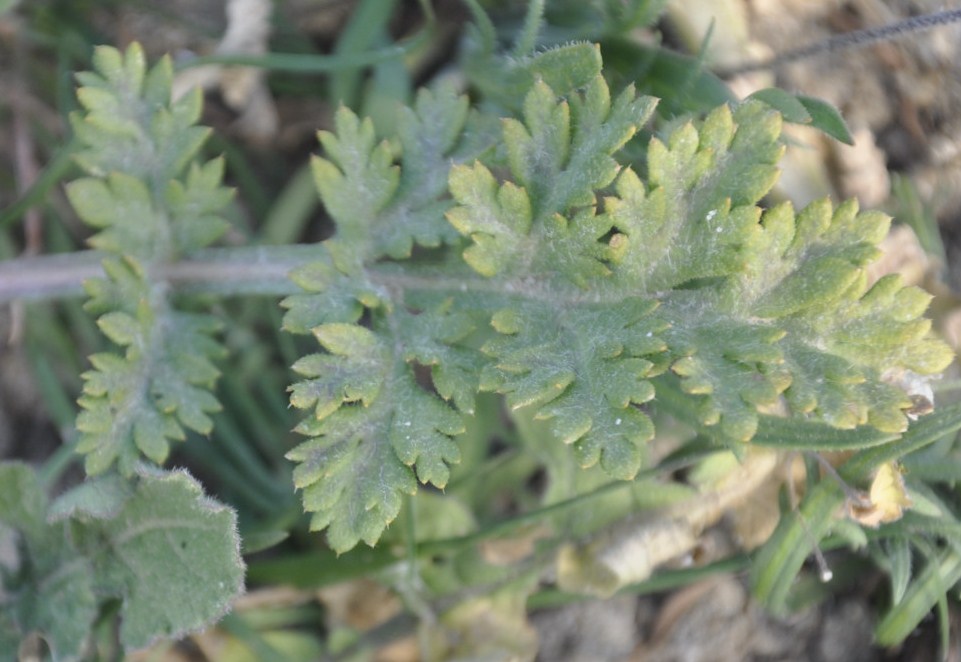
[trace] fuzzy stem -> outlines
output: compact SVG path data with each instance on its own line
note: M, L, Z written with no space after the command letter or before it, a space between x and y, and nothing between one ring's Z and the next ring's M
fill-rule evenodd
M190 259L163 265L154 265L151 269L151 278L168 282L177 290L235 295L287 295L301 290L286 278L291 270L310 261L315 254L314 246L285 246L275 247L259 246L255 247L209 249L197 251ZM99 251L81 251L81 252L21 258L0 262L0 304L16 300L46 300L84 296L83 281L102 276L101 260L107 255Z
M213 294L221 296L283 296L305 292L288 278L290 271L324 257L316 245L288 245L208 248L194 252L189 259L168 263L157 263L150 266L148 279L155 282L167 282L174 292ZM616 292L584 291L561 287L545 282L485 278L467 269L460 271L439 270L431 267L386 262L367 266L365 271L371 280L393 291L424 291L483 294L574 304L585 300L618 302L624 298ZM71 253L19 258L0 262L0 304L20 300L37 301L84 296L83 281L103 276L101 262L106 253L89 250Z

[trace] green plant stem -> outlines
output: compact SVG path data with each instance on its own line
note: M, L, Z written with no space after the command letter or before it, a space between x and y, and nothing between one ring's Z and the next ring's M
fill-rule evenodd
M627 585L618 591L618 595L645 595L686 586L719 574L741 572L750 567L751 559L747 554L738 554L702 566L659 571L657 575L645 581ZM572 593L553 588L547 588L534 593L528 599L527 604L528 610L554 608L587 600L591 597L580 593Z
M287 279L287 274L293 269L309 262L316 254L316 248L310 246L254 247L209 249L196 252L191 259L169 264L156 265L152 270L152 278L169 281L175 289L229 295L286 295L300 290ZM0 263L0 304L18 299L31 300L46 300L84 296L82 284L87 279L102 276L101 261L107 255L98 251L82 251L75 253L19 258Z
M545 4L544 0L530 0L522 31L518 38L514 47L514 56L521 57L527 55L534 51L537 41L537 36L543 22L543 16L545 8Z
M493 52L496 45L496 30L490 18L477 0L463 0L471 14L473 23L477 30L481 41L481 53L486 55Z
M38 475L41 482L45 489L51 490L55 487L57 482L70 466L81 457L76 452L76 440L74 439L60 446L44 463L38 470Z
M151 265L149 279L157 281L166 281L175 291L232 296L281 296L304 292L287 277L292 270L325 257L315 244L290 246L252 246L203 249L193 253L191 258L176 262ZM553 287L550 283L486 278L466 269L460 272L440 271L428 267L421 269L388 263L378 263L367 267L366 274L375 283L393 292L418 291L462 295L466 292L477 298L475 305L484 306L484 295L497 295L492 307L502 306L504 296L563 304L583 301L602 302L605 295L601 292L573 292ZM82 251L75 253L19 258L0 262L0 304L19 299L35 301L84 296L83 281L102 276L101 261L106 254L96 251ZM610 295L609 303L617 304L624 298L616 293Z
M398 44L384 48L370 51L332 55L297 54L291 53L270 53L262 55L229 54L202 56L176 63L177 70L212 64L257 67L271 70L302 74L317 74L348 70L370 66L406 56L409 52L415 50L431 36L431 29L425 28L412 37Z
M335 47L335 57L348 58L358 55L368 50L386 31L386 27L395 9L396 0L362 0L354 6L350 20L342 31ZM356 68L336 71L331 77L331 101L352 107L356 106L362 81L360 73Z
M27 210L41 203L47 196L52 188L65 177L76 166L72 157L79 147L75 141L71 141L57 151L36 180L20 197L0 213L0 228L5 228L21 218Z
M424 557L440 553L450 553L479 543L485 540L505 535L522 526L539 522L551 515L582 504L586 501L633 485L633 481L612 481L593 490L543 507L528 511L507 519L496 521L469 534L453 538L428 541L418 545L417 552L419 556ZM667 462L640 472L634 480L640 480L691 466L698 460L698 456L690 456L674 462Z

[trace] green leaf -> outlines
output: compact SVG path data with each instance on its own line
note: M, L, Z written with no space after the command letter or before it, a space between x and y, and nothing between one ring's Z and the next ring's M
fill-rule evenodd
M480 353L466 345L467 338L475 330L475 322L471 315L455 308L454 299L446 299L435 307L417 311L413 314L399 313L397 322L398 330L403 337L405 350L404 357L407 361L430 367L433 386L441 397L450 402L460 411L466 414L474 414L474 399L478 389L478 376L485 361Z
M47 499L35 474L28 465L17 462L5 462L0 465L0 475L3 479L0 483L0 523L18 529L29 535L38 535L41 528L39 524L45 516L47 507Z
M638 286L649 292L669 289L699 279L724 277L738 272L743 268L745 245L756 230L759 212L755 205L770 189L777 177L776 164L783 150L779 141L781 125L780 116L763 104L757 102L742 104L733 114L725 105L711 113L699 128L690 123L673 132L666 143L653 138L648 151L648 183L643 182L632 170L625 170L617 180L617 196L606 200L606 208L617 231L611 242L616 277L627 287Z
M596 191L610 185L620 168L612 157L650 117L655 104L652 98L635 98L633 88L627 88L612 103L609 90L603 78L599 76L580 94L570 96L570 103L558 100L551 88L542 82L535 83L525 99L523 113L524 122L508 119L504 121L503 135L513 179L529 192L536 217L541 220L573 208L594 205Z
M222 185L224 166L224 159L215 159L203 165L192 163L184 180L171 180L165 198L169 210L172 239L178 254L186 254L206 246L218 239L227 230L228 224L220 215L230 202L233 196L231 191Z
M68 198L82 220L95 227L104 229L91 237L89 243L96 248L115 253L125 253L139 259L148 260L155 256L164 259L168 258L166 243L166 220L161 212L155 209L149 190L139 178L120 172L113 172L105 179L86 178L74 181L67 186Z
M6 651L5 656L0 658L4 662L15 662L18 649L21 639L11 615L4 610L0 610L0 650Z
M518 110L525 96L539 80L560 96L565 96L588 85L600 75L602 66L600 49L596 44L574 43L553 48L521 58L498 56L487 54L465 58L465 66L473 84L489 99L511 110Z
M185 167L196 155L210 131L194 126L200 116L201 94L199 89L172 103L170 97L172 67L169 58L164 58L148 72L142 49L135 42L123 53L106 46L97 47L93 58L94 72L78 74L78 98L85 113L71 118L74 130L83 148L75 158L89 174L101 177L113 172L120 172L149 183L152 187L163 186L166 181L178 177Z
M75 157L92 177L72 183L67 189L70 200L82 220L102 230L90 240L92 245L103 250L130 255L147 262L164 261L200 249L224 233L227 224L219 215L230 201L231 192L222 186L223 162L216 159L202 166L192 163L209 130L195 126L200 117L201 97L198 89L175 102L171 101L172 69L168 58L147 71L142 49L134 43L125 54L108 47L97 48L94 58L95 73L79 74L82 86L77 93L85 112L71 118L82 149Z
M546 84L538 81L524 99L523 122L507 118L502 128L512 180L499 184L488 167L480 163L452 168L449 183L452 196L459 205L447 213L451 224L474 242L464 253L465 260L480 274L514 276L526 271L542 279L562 278L586 288L591 280L610 274L604 262L610 249L599 240L610 230L610 219L594 214L595 191L609 185L620 169L612 157L649 117L654 105L650 98L637 99L630 87L612 102L605 80L598 76L582 94L574 94L569 101L559 100Z
M755 557L751 570L750 580L754 594L766 607L777 613L784 613L787 608L789 593L804 562L811 554L814 547L830 528L832 518L843 501L843 494L839 486L829 481L822 480L805 497L797 511L782 515L774 532Z
M374 333L362 327L352 324L326 324L316 327L314 333L318 340L331 353L309 355L296 362L291 368L300 375L311 378L291 386L291 404L300 409L312 409L316 418L321 419L333 413L345 403L358 403L368 408L377 398L389 371L390 354Z
M701 400L697 410L699 422L704 425L716 425L727 438L739 441L748 441L754 436L758 425L758 409L773 406L792 378L780 366L783 359L777 343L785 333L776 327L751 324L727 318L692 320L685 319L685 310L671 307L662 312L673 324L663 335L675 354L683 354L671 364L671 371L680 377L680 390Z
M373 124L368 118L362 121L349 109L342 107L335 114L335 132L320 132L318 136L328 158L314 157L312 164L316 184L327 211L338 224L338 230L345 242L366 241L372 220L391 200L399 182L399 168L393 164L394 155L387 141L377 142Z
M786 122L801 124L811 123L812 118L805 106L796 96L780 88L765 88L750 94L746 99L754 99L765 103L781 113Z
M804 107L811 117L811 125L828 135L848 145L853 145L854 141L847 126L839 112L834 106L820 99L804 95L797 95L797 99Z
M912 565L910 544L908 540L901 538L897 538L890 541L887 546L887 556L889 567L891 590L891 605L898 605L904 598L910 582Z
M452 437L465 431L463 419L439 400L416 388L413 382L400 382L398 392L394 396L394 412L387 435L391 445L402 462L415 469L418 479L424 483L430 483L440 488L446 487L450 474L449 466L460 461L460 452Z
M814 202L795 216L788 203L769 209L743 239L741 270L717 285L717 290L706 289L702 301L716 302L734 317L751 318L751 326L777 328L784 337L777 344L779 366L770 366L766 372L776 371L781 377L781 390L794 413L815 418L836 427L849 429L868 423L883 432L902 432L908 424L903 411L913 406L904 391L890 381L906 371L927 375L944 369L953 357L949 348L929 335L930 323L920 317L931 298L915 288L904 288L895 276L885 277L869 289L863 269L878 256L876 245L886 234L890 219L877 212L860 213L853 200L835 208L826 200ZM683 309L696 311L704 319L703 309L689 304ZM698 324L690 320L682 325L685 330ZM721 390L716 381L713 391Z
M479 162L471 166L455 166L450 172L450 187L451 193L460 206L448 211L447 218L460 233L470 237L475 243L465 251L464 258L480 275L491 276L509 269L512 264L527 253L527 237L532 223L530 201L524 190L509 182L499 186L490 171Z
M471 164L448 157L449 223L464 239L412 240L393 250L371 248L385 232L401 237L406 218L381 226L403 203L407 173L421 161L409 136L378 143L373 129L343 110L339 132L324 137L327 154L317 167L318 183L339 228L335 239L325 243L317 263L293 274L308 293L288 298L287 328L314 332L326 350L295 365L307 379L293 386L292 403L315 412L298 429L312 439L291 454L316 528L328 527L337 550L376 540L419 478L440 486L456 456L457 412L470 412L476 388L503 393L509 405L550 421L550 435L572 445L577 462L625 479L637 474L653 425L642 406L659 390L714 438L802 450L875 449L893 445L907 423L913 381L944 369L951 354L922 317L928 298L891 277L869 285L865 274L890 223L882 213L859 213L856 204L819 201L796 213L787 203L763 210L759 205L776 180L783 147L779 107L799 122L816 116L803 102L771 91L732 107L726 105L651 142L643 169L621 168L619 151L647 120L654 105L629 89L612 98L604 79L595 75L573 90L533 77L515 99L486 99L518 114L502 119L499 148L479 152ZM459 128L437 119L437 145L454 145ZM418 254L416 269L400 261L414 242L439 249ZM348 483L344 474L368 476L375 465L391 479ZM785 591L793 573L765 578L772 592ZM437 117L451 117L463 106L448 100ZM486 361L467 349L481 344ZM411 422L410 439L396 421Z
M243 571L234 512L203 495L199 485L185 473L140 472L134 486L116 476L85 483L60 497L49 509L35 471L19 463L0 464L0 523L19 533L18 564L0 566L0 641L15 646L24 636L37 631L47 641L55 660L80 660L84 652L95 620L109 601L121 599L120 641L126 650L144 647L161 636L176 637L218 619L243 588Z
M859 427L853 430L840 430L826 424L808 420L768 416L760 416L757 432L751 441L756 445L781 448L787 450L817 450L828 451L857 450L887 443L898 438L897 434L885 433L867 426Z
M313 333L327 353L304 356L293 369L306 379L291 386L291 405L312 412L296 429L311 439L292 450L287 457L298 464L294 471L295 486L302 489L305 508L314 513L311 524L313 530L328 528L328 543L339 552L347 551L363 540L372 546L399 512L403 496L416 492L416 480L443 488L448 482L451 464L460 461L460 451L453 439L465 430L463 417L440 398L449 399L463 411L472 411L481 355L460 343L473 327L466 315L452 311L450 300L433 309L411 312L397 310L392 313L392 324L385 328L379 324L372 330L350 323L329 323L316 326ZM419 385L413 369L415 365L430 365L439 397ZM376 474L376 480L362 478ZM383 313L375 310L375 320Z
M899 439L900 435L893 433L885 433L868 426L862 426L855 429L839 429L826 423L804 419L761 414L757 416L757 431L750 440L753 445L797 451L807 450L822 451L856 450L880 446ZM718 430L710 426L717 424L703 422L704 406L683 392L676 380L664 376L653 379L657 390L657 408L689 424L696 422L701 431L716 437ZM721 434L722 440L731 438Z
M886 432L901 432L908 426L904 411L912 408L912 401L897 381L899 374L931 374L943 370L953 359L953 353L944 343L929 335L930 322L920 317L929 299L928 295L915 288L904 288L897 276L884 277L867 291L863 278L858 278L845 296L833 309L825 308L792 322L794 332L785 344L788 367L794 375L792 386L786 393L789 404L797 411L809 412L837 427L850 427L866 423Z
M834 209L828 200L819 200L809 205L795 217L789 205L779 205L765 214L750 243L746 270L738 275L736 296L741 308L764 318L777 318L808 310L813 306L832 311L839 300L855 282L862 268L878 257L877 245L886 235L891 220L878 212L859 213L856 202L850 201Z
M395 519L400 509L403 494L413 494L416 490L416 481L412 470L402 463L387 441L389 426L382 411L346 407L340 409L321 420L307 420L298 427L298 431L312 438L288 453L287 458L297 463L294 473L294 486L303 490L304 509L312 513L311 530L328 529L327 538L331 547L339 552L347 551L363 540L372 546L379 538L386 526ZM377 480L368 480L369 476L377 476Z
M86 481L54 500L49 509L48 521L53 522L75 519L81 521L112 519L118 516L123 506L134 492L130 482L115 473L101 478Z
M90 565L86 559L79 556L63 523L46 524L47 499L34 471L25 464L7 462L0 465L0 526L0 538L5 526L18 534L14 565L8 565L6 555L0 561L0 593L4 598L0 603L0 642L5 638L12 643L13 651L25 635L37 631L43 635L55 659L79 660L98 611ZM66 603L71 609L62 609Z
M664 342L658 335L666 326L662 320L651 314L656 305L650 301L636 299L622 302L616 307L595 304L559 307L529 303L522 309L505 309L494 315L493 324L501 336L490 341L483 348L495 361L482 372L481 388L505 393L511 408L534 407L538 418L551 419L554 436L572 445L581 466L588 467L598 463L610 474L623 478L632 478L641 466L641 446L653 436L653 425L648 417L635 406L646 402L654 396L654 389L647 379L654 364L646 358L663 350Z
M443 198L446 187L446 172L452 159L456 162L466 157L458 152L463 146L462 138L468 118L467 98L456 94L452 85L441 85L433 90L421 90L413 108L401 108L398 126L398 142L378 141L371 120L361 120L348 109L342 107L335 116L335 131L318 134L326 156L314 158L312 164L315 181L326 209L337 225L337 241L366 261L386 255L396 258L409 257L414 244L435 247L456 237L443 216L451 204Z
M358 265L344 262L339 245L335 242L327 242L315 260L292 271L289 275L292 281L307 293L288 296L280 304L288 309L283 320L283 328L291 333L308 334L314 328L323 324L339 322L352 323L359 321L365 307L376 307L385 301L385 293L368 279Z
M94 369L86 373L77 427L81 434L77 449L87 455L86 468L92 474L103 472L115 464L128 476L142 456L161 464L169 453L168 441L184 439L186 428L207 435L213 427L209 414L221 408L210 391L219 373L213 362L225 352L211 337L220 327L213 317L178 312L170 305L161 267L211 243L226 231L226 223L219 215L231 200L231 192L222 186L223 160L200 164L192 162L208 131L193 125L199 120L201 99L197 92L171 102L172 74L170 60L163 60L148 72L142 50L135 44L124 53L107 47L97 48L94 59L95 72L78 75L82 88L77 92L85 113L74 117L74 127L83 149L76 158L91 176L68 184L68 196L81 219L100 231L89 240L92 245L111 254L103 263L106 278L90 279L85 285L91 297L86 309L100 316L97 323L106 336L125 349L123 355L103 353L90 357Z
M844 494L836 480L823 478L806 495L798 510L782 517L774 533L755 556L751 574L752 589L759 600L774 611L782 611L786 608L790 592L803 565L813 548L831 527L831 521L844 501ZM905 456L929 445L961 428L961 405L954 404L915 421L901 437L887 443L867 447L854 454L838 471L844 480L856 485L869 480L873 471L882 464ZM912 628L937 599L938 592L950 585L933 589L931 583L935 578L929 565L923 579L915 579L905 597L884 621L892 623L891 643ZM908 620L913 624L906 631L902 629ZM917 590L926 591L923 597L918 596Z
M961 579L961 555L952 547L942 553L939 558L932 558L909 586L903 597L881 620L876 626L875 633L879 646L895 646L904 641L915 629L947 591Z
M78 402L83 409L76 420L81 435L76 450L87 455L85 467L90 475L104 472L116 463L123 474L130 475L139 459L144 456L159 464L165 461L169 451L169 441L185 439L185 427L205 435L213 428L209 413L219 411L220 405L210 391L219 373L213 361L223 357L224 349L211 336L220 326L216 319L207 315L175 312L158 303L156 308L150 308L150 289L135 261L106 260L107 278L87 285L92 295L89 309L106 311L97 322L108 337L125 348L124 355L101 353L89 357L94 369L84 373L84 390ZM130 306L138 302L135 310L110 310L116 307Z
M891 443L864 449L851 458L845 466L843 475L855 480L865 480L875 468L886 462L894 461L925 448L949 435L955 434L961 427L961 404L954 403L950 405L939 407L936 411L913 422L905 433Z
M100 594L121 599L120 642L128 650L146 646L161 636L176 638L218 619L228 608L231 600L242 591L244 566L240 556L235 512L204 495L199 484L184 471L167 473L141 470L134 489L114 517L73 523L72 528L80 553L90 559L95 585Z
M753 93L747 98L761 101L780 112L788 122L809 125L821 131L827 135L849 145L854 145L853 138L842 116L834 106L820 99L804 95L790 93L778 88L766 88Z

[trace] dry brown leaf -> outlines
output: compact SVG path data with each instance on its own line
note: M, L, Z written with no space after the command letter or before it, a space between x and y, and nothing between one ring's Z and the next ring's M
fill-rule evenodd
M225 103L240 114L235 124L239 131L248 139L263 143L273 138L279 130L279 116L266 84L266 73L264 69L255 67L226 67L218 65L209 65L185 70L175 77L173 88L174 98L179 97L195 86L204 89L219 88ZM272 7L270 0L229 0L226 9L228 22L226 32L215 50L217 54L261 55L267 53Z
M551 533L548 527L542 525L530 528L508 538L491 539L482 541L478 547L484 562L498 566L506 566L513 565L533 554L537 541L549 537Z
M876 529L881 524L900 520L904 510L911 507L912 501L907 492L900 468L893 461L881 464L874 478L868 494L857 500L848 499L847 506L849 516L860 524Z
M463 601L442 615L438 623L430 626L424 633L430 647L423 659L430 660L485 660L505 662L521 662L535 659L538 647L537 631L528 623L526 610L527 592L513 585L509 585L488 595Z
M318 592L319 597L329 611L331 621L338 625L345 625L358 630L367 630L380 624L402 611L402 604L395 594L386 587L369 579L359 579L322 588Z

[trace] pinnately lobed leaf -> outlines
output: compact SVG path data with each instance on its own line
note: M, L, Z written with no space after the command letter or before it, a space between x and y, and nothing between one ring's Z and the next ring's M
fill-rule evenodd
M687 401L697 423L727 442L749 442L758 430L761 413L781 409L796 420L841 429L870 425L879 433L822 442L850 446L879 444L904 430L911 401L898 385L905 375L937 374L952 358L947 346L932 337L923 314L928 298L891 276L870 284L864 276L890 221L881 214L819 200L799 212L784 203L765 210L759 204L778 178L782 117L757 98L718 109L650 142L644 166L621 167L617 152L646 122L655 104L628 89L612 98L601 76L560 97L542 80L532 80L517 113L501 121L501 148L449 166L448 189L453 202L420 199L419 205L447 205L446 218L462 240L443 239L449 257L429 269L380 271L382 257L406 258L413 243L436 248L440 234L412 232L418 222L386 211L404 207L403 173L420 159L401 158L400 164L364 123L342 110L337 132L323 138L329 152L318 169L318 186L339 231L319 252L319 263L298 272L297 281L309 292L287 300L289 329L313 332L325 351L295 364L305 380L293 386L291 403L312 412L298 430L312 438L289 454L315 528L329 527L329 540L338 551L376 540L419 480L442 486L458 453L455 440L477 389L503 393L508 405L547 420L556 440L570 444L581 466L599 465L612 476L630 479L643 465L644 445L656 432L645 407L662 389ZM393 236L408 236L404 251L378 248L371 237L389 216ZM437 121L450 145L456 124ZM364 168L373 169L366 193ZM430 384L418 367L431 367ZM443 334L460 323L464 331Z
M480 354L458 343L469 330L469 322L450 313L450 304L443 304L434 309L412 314L395 310L390 329L375 325L373 329L347 322L319 324L312 331L326 353L306 356L294 364L294 370L305 379L291 386L291 405L312 412L296 429L311 439L288 453L288 458L298 463L293 475L296 487L303 489L305 509L314 513L311 525L314 529L328 528L328 540L335 550L346 551L362 540L373 545L400 510L403 495L415 493L417 480L443 488L449 479L449 465L460 460L460 452L452 438L464 430L463 415L444 401L449 400L463 412L472 411ZM414 364L432 366L437 394L424 390L414 372ZM384 312L375 307L374 320L380 320ZM375 475L374 480L357 480Z
M572 444L580 464L586 468L598 463L613 476L632 478L641 466L641 448L654 434L653 422L637 407L654 397L654 389L648 378L655 365L644 357L664 349L663 341L654 334L664 329L663 321L652 314L657 305L652 300L625 300L616 308L604 305L580 306L566 310L551 306L528 306L522 312L507 308L494 315L492 325L502 335L488 342L482 349L495 360L482 373L481 388L506 393L508 405L514 408L532 406L538 409L538 417L552 420L554 434L563 442Z
M210 414L221 409L211 390L219 372L213 362L226 352L213 338L220 324L213 316L178 311L168 302L167 284L157 277L156 267L186 256L218 239L227 226L219 215L233 194L221 184L225 164L219 158L201 165L193 160L208 131L195 126L200 114L200 99L196 93L172 102L170 60L163 60L148 71L140 47L134 44L124 53L105 47L97 50L94 59L96 71L78 76L82 86L77 93L84 111L72 119L82 149L77 158L89 175L71 183L66 192L79 216L98 231L89 242L109 255L103 262L104 276L84 283L90 297L86 309L99 316L98 325L108 338L123 349L123 354L104 352L90 357L93 369L85 373L77 426L81 435L76 449L85 455L88 474L99 474L115 466L128 476L142 457L161 465L167 459L170 441L185 439L186 429L208 435L213 425Z
M360 258L368 260L387 255L393 258L409 258L414 244L433 247L452 240L455 235L443 216L450 204L443 199L449 162L465 158L461 151L474 149L461 139L468 119L468 99L455 93L452 85L442 84L433 89L424 89L419 92L413 108L401 109L397 143L377 139L373 124L368 118L362 120L346 107L336 112L334 132L323 131L318 135L326 156L314 158L312 163L314 178L325 207L337 226L338 242L358 252Z

